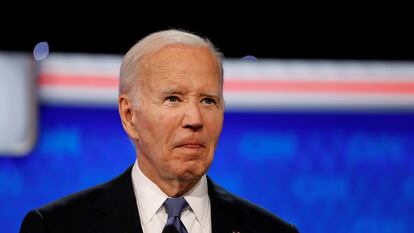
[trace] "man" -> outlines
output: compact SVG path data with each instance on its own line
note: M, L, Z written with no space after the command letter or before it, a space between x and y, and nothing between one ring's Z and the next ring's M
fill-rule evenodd
M100 232L132 232L155 233L168 232L193 233L243 232L278 233L297 232L296 228L261 208L229 193L211 181L206 175L212 160L222 127L224 110L223 89L223 75L221 55L209 41L189 33L175 30L168 30L151 34L134 45L125 56L121 67L119 95L119 112L124 129L136 147L137 161L122 175L107 183L70 196L41 208L33 210L25 217L20 232L60 232Z

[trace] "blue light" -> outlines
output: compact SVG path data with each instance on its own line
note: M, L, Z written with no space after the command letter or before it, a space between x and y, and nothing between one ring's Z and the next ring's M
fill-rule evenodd
M43 41L44 42L40 42L37 44L36 45L33 50L33 55L36 61L40 61L45 59L48 56L49 52L49 47L48 43Z
M240 59L250 61L254 61L258 60L258 58L252 55L247 55L243 57Z

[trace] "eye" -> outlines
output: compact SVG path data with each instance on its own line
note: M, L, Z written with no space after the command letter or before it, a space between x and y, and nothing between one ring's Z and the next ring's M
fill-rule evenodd
M215 104L216 104L216 100L215 100L212 98L203 98L201 102L208 105Z
M169 96L165 98L166 101L171 102L178 102L181 100L176 96Z

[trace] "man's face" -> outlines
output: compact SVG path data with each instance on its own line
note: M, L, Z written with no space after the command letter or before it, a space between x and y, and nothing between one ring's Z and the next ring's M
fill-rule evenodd
M138 106L134 108L131 120L135 126L137 134L136 143L139 165L145 174L156 183L160 180L167 181L171 180L186 181L197 180L206 173L213 159L214 153L222 128L224 107L218 62L208 49L177 45L167 47L150 56L142 64L140 85L138 97Z

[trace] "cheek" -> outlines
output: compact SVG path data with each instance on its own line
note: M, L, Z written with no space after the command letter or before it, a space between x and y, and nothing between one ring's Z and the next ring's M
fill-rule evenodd
M156 151L160 150L160 143L163 139L159 137L163 135L160 131L161 128L158 123L157 118L159 118L158 115L153 113L151 109L145 108L141 108L137 115L135 117L135 126L137 130L138 134L138 148L141 153L156 156L160 153Z
M222 129L223 121L223 116L221 115L216 115L214 116L206 118L208 119L208 123L210 130L209 130L212 136L213 134L216 138L217 137L220 135Z
M176 135L176 131L180 126L178 116L175 112L170 111L168 112L163 112L152 116L146 119L147 123L147 128L145 129L151 138L153 144L159 149L156 150L167 150L171 149L170 147L173 142Z
M172 122L170 119L173 116L167 112L164 112L150 108L145 109L143 108L140 114L137 114L136 119L137 124L138 128L142 133L147 134L145 133L150 134L157 137L164 135L164 132L169 129L168 128Z

